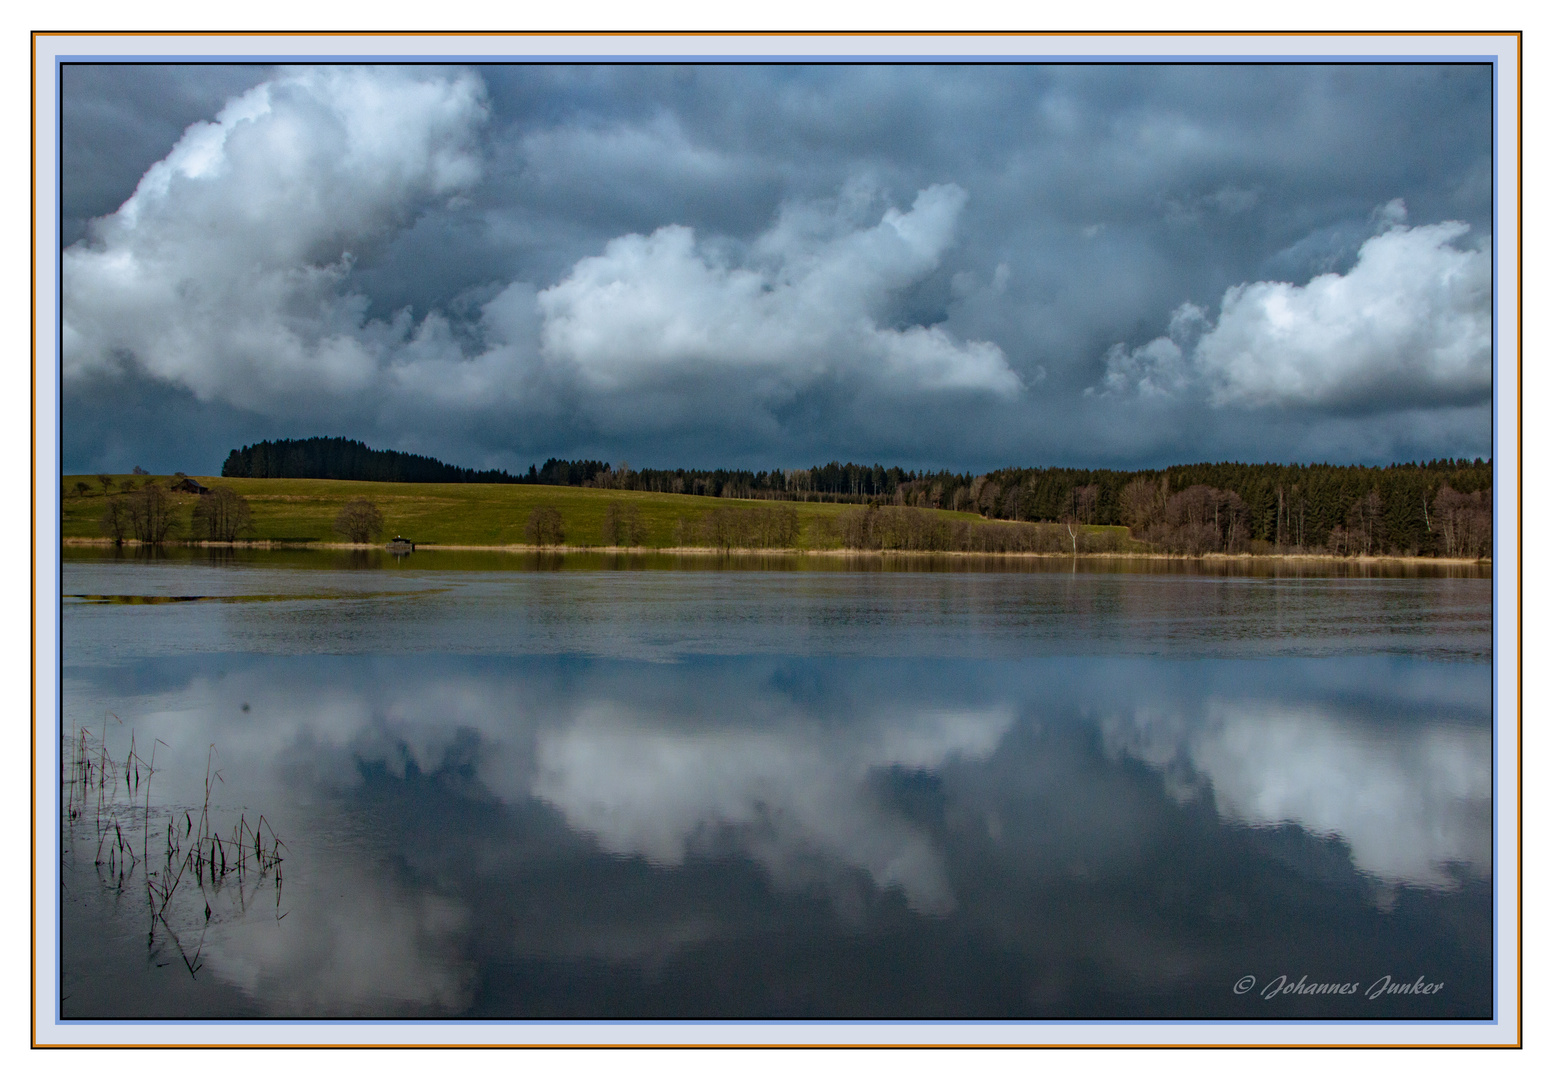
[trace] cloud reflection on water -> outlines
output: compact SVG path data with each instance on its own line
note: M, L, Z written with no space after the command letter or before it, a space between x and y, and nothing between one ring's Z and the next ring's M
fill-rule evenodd
M1489 730L1434 723L1402 727L1367 724L1318 705L1269 701L1211 699L1194 711L1147 706L1102 719L1101 729L1108 754L1144 760L1169 778L1171 792L1184 801L1210 789L1216 811L1226 821L1255 827L1294 823L1316 835L1339 837L1349 845L1355 867L1385 884L1447 888L1459 882L1452 865L1486 877L1491 867L1492 823L1491 743Z
M206 745L217 744L225 805L262 807L289 844L285 922L255 919L223 925L208 944L209 969L276 1013L461 1014L489 999L492 961L671 971L687 957L740 953L766 933L785 941L867 939L893 920L925 917L991 952L1033 967L1027 1000L1060 1012L1087 978L1122 987L1188 987L1236 960L1261 922L1307 944L1332 934L1322 917L1302 915L1299 885L1259 899L1260 860L1292 856L1279 875L1338 874L1338 896L1362 875L1387 887L1440 890L1489 874L1489 729L1481 668L1394 660L1199 662L1120 658L977 662L698 658L671 665L564 658L227 657L219 663L148 660L129 684L115 668L78 672L69 692L82 710L112 700L130 725L177 748L158 758L157 801L198 804ZM1298 825L1274 849L1236 840L1235 828ZM1367 907L1356 928L1388 909L1363 887L1350 900ZM1212 814L1186 812L1200 798Z
M901 886L913 911L942 915L956 903L939 852L930 835L881 806L869 784L871 774L889 768L936 771L952 756L974 761L989 756L1014 722L1014 710L1008 705L956 710L902 707L887 719L875 715L843 727L826 727L801 714L780 728L685 732L666 729L660 718L640 713L627 703L611 702L578 715L562 730L540 734L534 795L560 809L571 825L595 837L604 850L618 854L639 854L658 864L677 865L712 832L733 833L741 847L766 867L777 884L802 880L801 865L814 854L865 870L878 887Z
M268 913L234 922L209 942L202 959L214 974L265 1004L270 1013L299 1016L358 1015L375 1011L434 1015L457 1014L469 1005L475 974L465 946L471 919L465 903L422 886L407 888L358 854L346 859L306 857L297 860L285 901L285 913L305 911L307 917L274 922Z

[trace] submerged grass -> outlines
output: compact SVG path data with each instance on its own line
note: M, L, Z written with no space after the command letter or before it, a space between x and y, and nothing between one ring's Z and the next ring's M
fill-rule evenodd
M203 800L196 819L194 806L153 807L152 796L156 749L167 744L154 739L149 758L140 756L133 728L122 762L109 751L108 724L123 724L110 712L97 732L79 726L64 738L62 789L64 855L72 858L82 845L92 845L92 865L102 886L124 896L144 889L148 917L147 950L158 968L173 961L158 959L169 942L192 977L199 971L205 933L212 923L247 914L262 887L273 887L276 922L288 913L282 910L282 864L286 847L262 813L250 824L245 809L228 829L217 828L212 815L212 795L223 778L215 766L215 745L208 750ZM141 826L138 851L133 841L136 823Z

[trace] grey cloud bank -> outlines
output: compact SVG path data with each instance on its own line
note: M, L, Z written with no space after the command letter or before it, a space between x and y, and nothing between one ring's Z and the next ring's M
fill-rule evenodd
M65 77L64 468L215 471L228 448L258 438L340 433L473 466L521 467L550 456L629 457L634 465L798 465L837 457L963 470L1023 464L1151 465L1198 459L1378 461L1490 452L1490 85L1486 66L561 66L547 67L74 68ZM166 141L196 108L206 117Z

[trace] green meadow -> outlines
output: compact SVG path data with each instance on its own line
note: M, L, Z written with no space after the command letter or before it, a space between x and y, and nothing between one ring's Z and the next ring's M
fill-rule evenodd
M384 539L400 534L421 544L496 547L527 545L526 527L534 510L549 506L560 513L566 547L603 547L605 514L611 504L636 507L645 548L704 547L700 527L710 513L736 508L793 508L799 521L797 548L812 550L842 547L836 519L856 505L812 502L781 502L539 485L459 484L418 484L300 479L260 479L201 476L192 478L207 486L228 486L249 502L253 525L242 535L245 541L296 544L345 542L334 528L335 517L346 502L360 498L372 501L384 515ZM62 535L65 540L104 540L100 523L110 495L97 476L64 476ZM191 519L198 495L171 492L176 523L171 540L195 539ZM125 494L151 482L167 493L175 476L111 476L111 497ZM1129 547L1124 528L1092 526L1084 528L1085 536L1109 540L1117 547ZM979 515L946 511L929 511L945 521L981 522Z

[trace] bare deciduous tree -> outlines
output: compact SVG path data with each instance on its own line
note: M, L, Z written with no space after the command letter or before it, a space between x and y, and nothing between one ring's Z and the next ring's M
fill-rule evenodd
M90 489L88 484L83 481L76 481L74 485L78 497L84 497Z
M1212 551L1234 551L1243 547L1248 537L1246 504L1235 492L1216 489L1205 485L1194 485L1169 497L1154 513L1143 538L1166 549L1196 556Z
M1075 488L1072 494L1073 508L1075 516L1084 524L1094 524L1098 505L1099 489L1097 485L1090 484Z
M1451 557L1481 557L1492 550L1492 502L1488 492L1480 491L1468 495L1456 491L1443 483L1434 501L1434 527L1440 533L1442 553Z
M247 500L230 487L218 487L209 490L200 495L194 510L192 521L196 534L203 533L206 539L216 542L232 543L240 533L252 527L252 512Z
M976 476L970 484L967 495L969 509L974 511L979 507L982 491L987 483L987 478L983 476Z
M1069 514L1065 525L994 521L952 520L922 508L871 504L850 508L833 517L815 523L820 538L837 540L844 548L862 550L956 551L986 553L1049 553L1117 550L1114 535L1089 533Z
M609 546L635 546L641 544L645 536L645 529L642 523L639 509L636 504L613 501L606 506L603 524L603 535L604 543Z
M558 508L551 506L541 506L531 512L525 530L525 534L531 543L540 547L557 546L564 542L565 537L562 517Z
M790 506L774 507L718 507L703 517L697 529L704 544L728 551L737 548L768 549L791 549L798 541L800 529L796 508ZM841 533L845 547L864 547L848 533L843 525ZM847 513L866 516L869 511L859 510Z
M1156 484L1140 477L1133 480L1122 490L1120 497L1121 522L1136 533L1140 533L1149 526L1164 506L1167 494L1162 484Z
M1005 519L1016 521L1020 520L1021 498L1023 490L1018 484L1010 484L1004 498L1003 509L1003 515Z
M1078 555L1078 536L1081 530L1079 521L1073 513L1067 513L1062 516L1061 523L1067 534L1071 543L1074 556Z
M1383 543L1383 504L1378 492L1372 489L1368 495L1356 501L1350 508L1346 516L1347 532L1347 542L1350 553L1368 555L1379 551Z
M384 530L384 521L382 513L374 503L364 498L357 498L349 501L339 510L334 522L334 529L351 542L359 544L368 543L380 536Z
M983 516L993 515L998 504L1001 493L1001 486L995 482L987 481L981 486L976 506Z
M130 527L136 539L144 544L161 544L169 537L173 529L175 504L159 487L151 485L134 492L123 500L128 513Z
M122 546L125 537L132 534L130 516L122 498L109 498L99 522L103 534L111 539L116 547Z
M114 478L107 474L98 474L96 478L102 487L105 495L110 493L114 482Z

